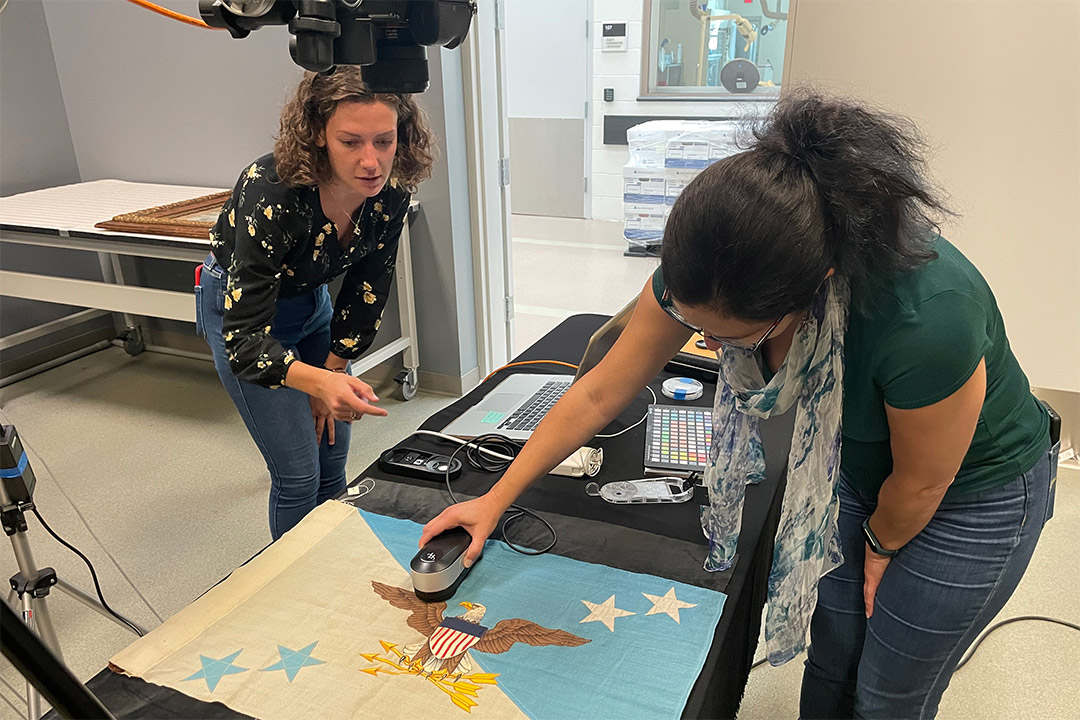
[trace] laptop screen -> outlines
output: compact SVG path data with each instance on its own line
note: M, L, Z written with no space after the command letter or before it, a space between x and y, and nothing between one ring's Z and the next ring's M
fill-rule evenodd
M591 337L584 353L579 363L579 367L574 378L575 382L581 378L604 358L628 324L637 302L636 295L632 300L610 319L601 326Z

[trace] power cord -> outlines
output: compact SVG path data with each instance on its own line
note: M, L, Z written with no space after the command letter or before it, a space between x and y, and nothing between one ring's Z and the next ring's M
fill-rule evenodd
M450 465L455 457L464 450L470 467L486 472L502 472L512 463L521 447L511 439L496 433L488 434L469 441L439 432L427 430L417 430L413 434L430 436L456 443L460 446L451 454L445 473L446 488L454 504L460 502L455 495L450 484ZM504 541L512 550L527 555L538 555L550 551L557 543L557 533L546 520L529 509L512 504L508 510L509 516L502 521L501 528ZM516 545L507 535L507 527L512 523L519 521L528 515L542 523L552 535L552 542L541 550L533 550ZM618 432L594 436L602 440L619 436L641 425L648 417L647 411L638 421ZM556 363L558 361L526 361L505 366L494 372L516 365ZM646 385L655 405L657 397L652 388Z
M97 535L92 526L63 486L58 476L52 470L45 458L39 453L27 442L26 438L22 438L22 443L25 450L38 458L34 463L39 464L71 507L85 529L101 550L108 558L116 569L147 608L159 622L165 622L163 618L130 578L116 559ZM14 424L6 414L0 409L0 418L6 424Z
M82 552L59 536L45 521L36 507L32 507L32 511L45 530L58 542L78 556L89 568L99 602L111 615L128 627L141 638L144 634L139 628L112 609L104 599L96 572L92 563Z
M464 451L466 461L475 469L486 472L502 472L511 464L521 448L511 439L495 433L487 434L468 441L433 431L419 430L415 434L429 435L460 444L450 456L444 476L446 488L454 504L461 502L454 493L451 486L450 469L454 458ZM503 540L513 551L526 555L540 555L548 552L557 544L557 533L551 524L532 510L513 504L507 509L500 528ZM518 545L509 538L508 526L519 521L525 517L531 517L543 524L551 535L551 542L541 549L537 550Z
M1080 632L1080 625L1070 622L1046 616L1017 616L996 623L984 631L974 643L957 665L954 672L959 670L966 665L974 653L990 633L1006 625L1021 621L1043 621L1058 624Z
M595 437L601 439L607 439L616 437L637 427L644 423L648 417L648 410L638 421L624 429L615 433L609 434L596 435ZM656 394L650 386L646 385L645 388L651 395L653 404L657 404L658 400Z
M508 368L529 365L543 364L564 366L575 370L579 370L579 366L574 364L563 361L551 360L523 360L509 363L490 372L481 382L485 382L496 374Z
M203 20L172 11L148 0L128 0L128 2L152 11L174 20L205 29L215 30L224 29L209 26Z
M1028 615L1010 618L997 622L986 629L977 639L960 660L953 672L957 672L967 664L984 640L993 632L1007 625L1021 621L1042 621L1061 625L1080 632L1080 625L1070 622L1046 616L1036 616ZM762 658L751 665L751 671L767 663L767 658Z

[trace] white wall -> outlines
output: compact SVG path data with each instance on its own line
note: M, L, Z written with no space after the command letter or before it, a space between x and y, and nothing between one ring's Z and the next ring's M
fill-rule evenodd
M8 4L0 18L0 197L79 181L79 173L65 110L44 11L41 0L22 0ZM113 336L112 318L104 316L51 335L0 350L0 360L5 376L13 375L34 365ZM4 243L0 264L4 270L30 272L49 267L54 274L74 278L100 281L102 276L95 256L86 252ZM26 329L73 314L77 309L64 305L6 297L0 303L0 335L7 337ZM83 335L88 331L93 333L92 339Z
M789 65L792 81L853 94L914 118L934 148L930 169L963 216L947 225L946 235L978 266L995 292L1014 351L1035 387L1080 393L1080 35L1080 4L1073 0L1005 0L914 2L898 0L799 0Z
M272 149L281 106L302 73L288 55L289 32L284 26L263 27L242 40L233 39L227 32L206 30L173 21L121 0L45 0L44 8L75 154L83 181L110 178L161 183L232 187L242 167ZM423 209L412 226L415 298L422 372L432 373L422 386L457 392L461 377L475 373L477 367L475 318L472 305L472 262L465 147L465 123L460 52L429 48L431 89L416 99L427 109L438 140L438 157L430 179L420 185L417 197ZM178 290L190 288L190 267L165 261L139 261L140 276L150 285ZM195 0L158 0L159 4L189 15L198 14ZM163 329L193 335L191 325L158 321ZM392 340L392 322L376 343Z
M105 178L232 188L241 169L251 160L271 150L281 105L303 72L289 58L287 29L282 26L262 28L243 40L233 39L227 32L202 29L171 20L121 0L46 0L44 4L74 146L83 182ZM160 4L187 15L198 15L197 2L172 0Z
M509 155L514 191L511 196L513 213L580 218L586 216L586 142L590 133L586 118L586 103L589 93L588 71L589 49L586 36L589 26L587 0L500 0L505 16L502 38L505 55L503 70L506 81L505 105L509 129Z
M585 0L503 0L505 15L505 71L507 79L507 113L509 118L583 118L588 91L585 62L587 58Z
M630 160L627 145L603 145L604 115L650 115L678 117L729 117L752 111L759 112L769 105L761 102L743 103L732 101L639 101L644 0L594 0L593 29L592 35L593 73L591 100L595 112L591 113L592 157L590 184L592 191L591 218L596 219L621 221L623 217L622 204L622 167ZM602 52L601 26L605 22L627 22L627 52ZM614 102L603 102L603 88L614 88Z

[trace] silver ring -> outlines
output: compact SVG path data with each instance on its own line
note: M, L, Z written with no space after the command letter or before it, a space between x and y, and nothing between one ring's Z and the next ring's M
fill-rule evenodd
M360 418L358 414L354 412L351 416L351 421L355 421Z

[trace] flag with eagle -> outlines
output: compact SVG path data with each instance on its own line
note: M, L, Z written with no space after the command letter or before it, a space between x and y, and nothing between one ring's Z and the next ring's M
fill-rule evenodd
M555 555L524 557L493 541L450 601L424 604L413 594L407 566L417 547L420 524L371 513L332 501L318 507L297 526L226 579L110 660L110 669L261 720L292 720L299 717L415 717L513 719L679 717L704 663L724 604L724 594L652 575L633 573Z
M489 687L496 686L512 698L525 713L535 718L576 718L679 717L707 655L726 597L719 592L657 577L582 562L552 554L528 557L513 552L500 542L488 541L482 557L448 604L420 602L407 584L400 586L371 582L372 593L407 614L413 637L383 638L380 653L366 653L366 673L381 677L398 673L410 675L428 685L438 686L456 706L476 714ZM370 528L405 570L414 554L421 527L415 523L361 511ZM643 653L651 667L664 667L663 673L641 672Z
M463 615L444 617L446 602L426 602L419 599L412 590L372 581L374 592L395 607L410 612L408 625L425 637L419 641L402 645L401 651L396 653L400 662L426 675L440 674L447 677L472 675L474 667L469 657L469 651L496 654L506 652L516 643L524 643L536 647L553 645L575 647L588 643L587 639L559 629L550 629L528 620L519 618L500 620L492 629L482 625L487 609L484 605L467 601L458 604L466 610Z

